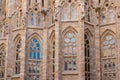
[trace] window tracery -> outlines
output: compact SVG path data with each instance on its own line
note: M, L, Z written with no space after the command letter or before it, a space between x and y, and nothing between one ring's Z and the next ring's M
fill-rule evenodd
M109 16L110 23L111 22L115 21L114 20L114 13L112 8L109 8L108 12Z
M85 80L90 80L91 78L90 77L91 73L90 66L90 42L88 37L89 36L85 34Z
M21 63L20 59L21 49L22 42L21 44L21 39L19 39L16 45L16 57L15 70L15 74L20 74L20 61Z
M32 11L29 16L29 23L32 27L34 24L34 13Z
M39 10L38 6L34 6L29 12L29 16L28 14L29 17L28 20L29 26L36 27L34 26L39 27L41 26L41 14Z
M65 21L69 20L73 20L77 19L77 7L76 9L77 5L76 2L71 1L73 0L67 0L69 1L66 0L63 5L62 18L63 22L65 19Z
M63 20L68 20L68 16L69 17L68 15L69 13L68 9L69 11L69 5L67 4L65 4L63 8Z
M86 0L85 3L84 10L85 8L85 21L90 22L91 22L91 13L92 11L90 6L90 2Z
M101 57L102 66L101 64L102 70L102 80L117 80L117 76L116 69L117 69L116 62L116 55L117 57L116 52L116 48L115 43L116 43L112 35L107 35L104 39L104 41L102 43L102 59Z
M76 70L76 40L75 36L73 32L68 32L65 37L64 42L64 71L72 71Z
M40 67L41 59L40 61L41 55L41 51L40 53L41 49L40 47L41 47L39 42L37 38L35 37L33 38L32 38L28 45L28 62L27 75L28 73L27 79L30 80L28 79L33 80L39 80L40 78Z
M72 4L71 7L71 19L76 19L77 17L77 13L75 4Z
M53 41L52 44L51 48L52 50L51 49L50 60L50 80L55 80L55 41Z
M40 13L37 13L37 26L40 26L41 21L40 20Z
M0 48L0 80L6 80L4 79L5 75L5 58L6 54L5 47L1 47L3 48Z
M101 22L102 24L106 23L106 10L104 8L101 12L100 17L101 15Z

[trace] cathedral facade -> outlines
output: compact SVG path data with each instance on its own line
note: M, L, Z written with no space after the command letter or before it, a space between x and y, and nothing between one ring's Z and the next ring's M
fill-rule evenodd
M0 80L120 80L120 22L120 0L0 0Z

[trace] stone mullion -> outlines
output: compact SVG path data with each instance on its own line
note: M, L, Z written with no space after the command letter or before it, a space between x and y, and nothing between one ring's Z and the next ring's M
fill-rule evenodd
M60 64L60 56L61 52L60 54L61 50L60 52L61 49L60 44L61 46L60 41L61 37L60 32L60 21L59 23L60 17L60 12L56 12L59 11L60 11L60 4L59 6L60 0L55 0L55 7L58 9L55 9L56 18L55 23L55 79L53 80L60 80L62 78L61 73L60 69L61 71ZM56 15L56 13L57 13L57 14Z
M77 31L78 29L78 33L76 34L77 36L76 40L77 39L76 45L77 43L76 47L77 49L76 48L77 52L76 50L77 54L77 65L78 79L83 80L85 80L85 68L84 64L85 66L85 61L84 48L84 20L82 19L84 14L83 15L84 8L83 4L84 6L83 2L85 2L80 0L79 1L78 5L79 3L78 12L79 13L80 13L78 16L78 26L79 24Z
M56 47L55 51L55 55L56 53L55 58L55 80L59 80L60 76L59 71L60 73L59 69L60 70L59 64L60 64L59 58L60 52L60 37L58 36L60 36L59 23L60 22L56 22L55 25L55 49Z
M101 55L100 50L101 50L100 45L100 35L99 26L95 26L95 39L94 42L95 46L94 50L95 48L94 52L95 56L94 55L95 59L94 61L95 61L94 67L95 65L94 70L95 68L95 74L94 77L95 75L95 80L98 79L96 80L101 80L101 68L100 70L101 66L100 63L101 65L101 57L100 53Z
M20 60L20 80L25 80L25 71L26 67L25 69L26 65L25 67L26 55L27 51L26 50L26 35L25 37L26 33L26 30L24 30L20 33L22 33L21 36L21 41L22 39L21 44L22 44L21 47Z
M44 73L40 75L43 77L43 80L47 80L47 59L48 49L47 45L48 47L47 43L48 45L47 40L48 40L47 37L47 30L48 32L47 28L44 28L43 33L44 31L43 44L43 51L42 53L41 51L43 60L42 63L43 63L42 66L42 73Z
M15 61L14 57L15 59L15 51L13 50L14 48L14 44L12 43L15 43L11 40L13 40L12 32L11 34L12 29L11 31L12 27L13 26L10 26L11 25L11 21L9 19L9 25L8 25L9 27L9 32L6 43L6 56L5 61L6 59L5 64L5 71L6 69L5 74L5 80L8 79L6 80L11 80L14 74L14 69ZM11 54L12 52L12 56Z
M120 44L119 46L120 40L120 17L118 17L119 13L118 9L119 10L120 9L116 8L115 13L118 13L118 16L117 14L115 18L117 23L116 24L116 32L117 30L116 35L117 33L116 38L116 51L117 57L116 55L117 61L117 79L120 79ZM118 4L120 3L118 2L117 2ZM119 1L120 0L118 0L118 1Z

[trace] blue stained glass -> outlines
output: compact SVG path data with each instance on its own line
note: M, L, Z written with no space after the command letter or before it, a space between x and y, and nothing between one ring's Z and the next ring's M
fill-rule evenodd
M31 42L30 45L32 48L34 45L34 43Z
M34 51L36 51L36 47L34 47Z
M32 13L31 15L30 24L33 25L34 25L34 14Z
M30 47L29 50L32 51L32 47Z
M37 42L37 39L35 38L34 37L33 42Z
M36 57L36 52L34 52L34 59L36 59L37 55Z
M40 59L40 52L38 52L37 59Z
M39 52L40 51L40 47L38 47Z
M31 56L33 56L31 51L30 50L29 57L30 59L34 58Z
M38 18L38 21L37 26L40 26L40 18Z
M65 62L64 65L65 70L67 70L68 66L67 62Z
M40 59L40 45L37 39L38 38L33 38L31 42L30 41L30 45L29 50L30 50L29 57L31 59Z
M36 47L40 47L40 44L38 43L37 42Z
M34 25L34 18L31 18L30 20L30 24L33 25Z

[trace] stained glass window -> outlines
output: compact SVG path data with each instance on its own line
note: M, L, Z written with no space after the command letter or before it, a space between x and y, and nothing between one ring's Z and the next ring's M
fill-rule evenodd
M113 9L109 9L108 13L109 11L109 19L111 23L114 19L114 16Z
M33 13L31 12L29 17L31 18L29 18L30 20L29 24L32 26L34 25L34 17L35 17Z
M52 45L51 48L50 61L50 69L49 67L50 71L50 78L51 80L55 80L55 41L53 41L51 45Z
M40 53L41 55L40 48L41 47L39 41L36 37L32 39L31 40L28 45L29 45L28 50L29 54L28 52L28 69L27 70L28 74L27 79L30 79L35 80L33 79L38 80L40 77L40 57L41 57Z
M106 23L106 10L104 9L102 10L101 11L101 15L100 13L101 19L101 24Z
M0 80L4 80L5 74L5 60L6 52L4 47L0 48Z
M20 74L20 60L21 48L21 39L19 39L16 45L16 57L15 70L15 74Z
M104 40L102 44L102 59L101 57L102 66L101 64L102 70L102 80L117 80L117 75L116 71L117 67L116 69L117 65L116 67L116 50L115 41L112 35L107 35L104 39Z
M69 14L68 10L69 10L68 4L65 4L63 8L63 17L62 15L63 20L68 20L68 15L69 17L68 13Z
M41 21L40 18L40 13L38 13L37 16L37 26L40 26Z
M85 80L90 80L90 71L91 73L90 68L90 42L88 36L89 35L85 35Z
M76 13L77 9L76 11L77 7L76 9L75 4L72 4L71 7L71 19L76 19L77 17L77 11Z
M68 33L67 33L65 38L64 41L64 70L67 71L71 71L76 70L76 39L74 33L70 32Z

